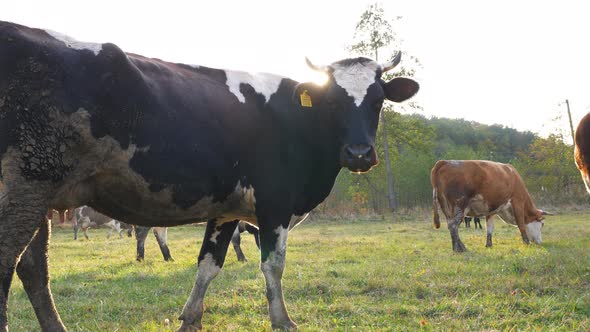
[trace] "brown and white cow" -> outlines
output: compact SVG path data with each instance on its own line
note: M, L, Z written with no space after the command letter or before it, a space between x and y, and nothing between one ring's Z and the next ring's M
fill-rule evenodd
M433 219L435 228L440 228L438 209L439 204L447 220L454 252L462 252L466 250L458 235L458 227L465 215L472 216L486 216L487 236L486 247L492 247L493 216L497 214L507 223L518 227L525 243L533 242L540 244L542 240L541 231L544 221L543 215L548 214L542 210L537 209L520 175L512 165L482 160L441 160L436 163L431 172L431 181L433 189Z
M590 112L585 116L584 116L578 125L575 134L575 142L574 157L576 165L580 172L583 180L586 186L587 191L590 193Z

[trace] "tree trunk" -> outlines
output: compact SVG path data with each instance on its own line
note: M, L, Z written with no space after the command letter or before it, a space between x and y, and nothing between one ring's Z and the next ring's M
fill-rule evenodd
M388 181L388 196L389 208L391 212L394 212L396 208L396 201L394 189L394 185L393 176L390 158L389 151L388 141L387 137L385 111L382 110L380 120L381 120L384 154L385 154L386 170Z

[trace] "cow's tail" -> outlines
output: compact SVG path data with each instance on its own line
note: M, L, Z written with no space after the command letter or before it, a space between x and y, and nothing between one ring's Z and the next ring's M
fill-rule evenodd
M432 205L433 217L433 224L436 229L440 228L440 218L438 210L438 170L444 165L444 161L438 161L433 168L431 172L431 182L433 190L433 195L432 199L433 199Z
M437 189L435 188L433 188L433 201L432 205L433 215L433 224L436 229L440 228L441 224L440 223L440 217L438 211L438 204Z

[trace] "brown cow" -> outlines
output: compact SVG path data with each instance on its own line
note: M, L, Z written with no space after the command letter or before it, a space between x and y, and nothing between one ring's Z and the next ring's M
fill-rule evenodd
M587 115L583 117L577 127L575 135L575 145L574 156L576 165L580 172L583 180L586 186L587 191L590 193L590 112Z
M435 228L440 228L437 201L446 217L454 251L461 252L467 250L458 235L458 227L465 215L472 216L486 215L487 236L486 247L492 247L493 216L497 214L507 223L517 226L525 243L533 242L540 244L542 240L541 233L545 212L536 208L519 173L512 165L482 160L441 160L436 163L431 172L431 181L433 189L433 204L434 224Z

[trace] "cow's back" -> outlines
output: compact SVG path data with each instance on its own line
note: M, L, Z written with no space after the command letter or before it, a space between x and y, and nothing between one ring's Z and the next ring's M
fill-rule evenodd
M216 71L216 79L207 79L205 71L125 53L114 44L104 43L93 49L80 48L55 38L46 31L0 21L0 146L0 158L11 168L0 172L4 176L22 175L26 180L51 181L58 189L54 206L61 208L81 205L91 201L98 209L127 220L144 220L144 216L128 215L128 211L143 211L153 207L154 211L171 211L157 219L180 220L207 218L208 212L182 211L209 197L221 202L234 192L237 184L246 187L251 184L240 177L245 158L253 155L246 147L259 147L251 138L262 132L251 124L256 121L251 104L241 103L236 99L224 109L221 104L234 96L224 87L222 71ZM235 104L244 107L234 112L228 112ZM117 204L124 199L128 201L123 208ZM11 155L6 158L9 147L13 147Z

